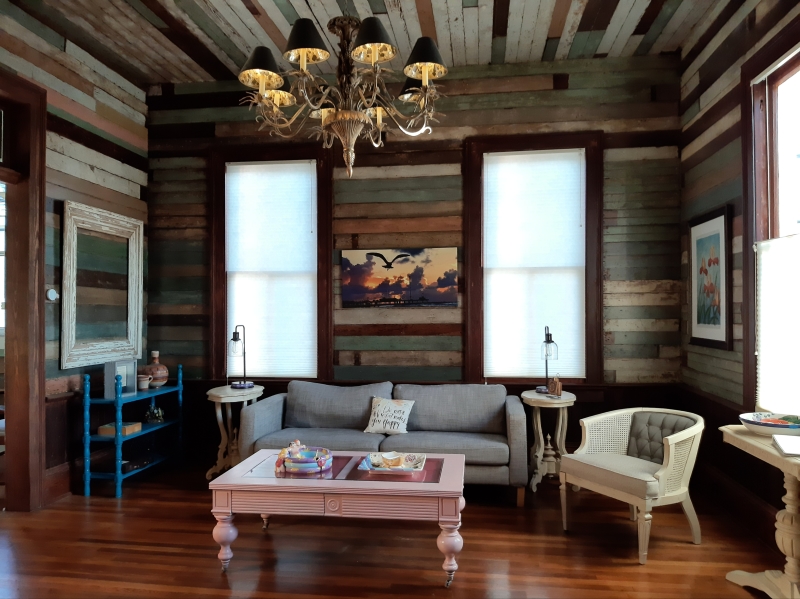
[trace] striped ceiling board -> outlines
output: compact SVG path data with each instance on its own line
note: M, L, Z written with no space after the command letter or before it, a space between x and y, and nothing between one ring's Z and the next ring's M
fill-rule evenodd
M103 0L0 0L0 14L10 14L9 9L28 14L139 86L167 83L190 83L232 80L254 47L264 45L280 56L296 18L314 19L331 51L337 40L326 28L327 21L344 13L363 18L377 16L401 51L388 67L400 70L418 36L434 37L448 66L522 63L609 56L618 57L675 52L700 37L716 15L719 0ZM312 68L318 73L333 73L336 65L333 58Z

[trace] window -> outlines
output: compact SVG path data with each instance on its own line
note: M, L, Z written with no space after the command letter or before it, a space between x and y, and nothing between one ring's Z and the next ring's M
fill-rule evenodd
M249 377L282 377L315 378L318 372L318 316L317 275L318 271L317 166L315 159L254 163L227 163L225 174L225 265L227 292L227 336L239 323L246 327L246 347L247 373ZM242 375L242 358L227 358L227 376Z
M566 378L584 378L586 374L585 343L585 150L581 148L524 152L487 153L484 157L483 181L484 337L484 373L486 377L545 377L545 364L539 355L546 325L559 347L558 362L550 365L551 375L556 373Z
M559 349L558 361L549 363L549 375L557 374L568 382L603 383L603 354L601 252L603 168L602 132L467 138L465 142L464 183L464 318L465 324L464 365L466 382L480 382L489 379L507 384L532 384L531 379L544 380L545 368L540 351L547 325Z
M776 205L777 236L800 234L800 110L800 70L776 86L776 112L775 135L776 193L775 199Z

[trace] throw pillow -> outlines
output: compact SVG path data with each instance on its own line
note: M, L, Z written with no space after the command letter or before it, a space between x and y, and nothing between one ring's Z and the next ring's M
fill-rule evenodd
M409 416L414 403L414 400L394 400L378 397L373 397L372 402L372 410L368 426L364 432L390 435L406 433Z

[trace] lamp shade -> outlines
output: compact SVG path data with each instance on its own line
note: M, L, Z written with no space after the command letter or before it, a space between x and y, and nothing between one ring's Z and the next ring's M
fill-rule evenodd
M365 18L361 23L358 34L353 44L354 48L351 53L351 57L357 62L370 64L387 62L393 59L398 52L397 47L393 45L392 41L380 20L375 16Z
M552 335L549 331L549 327L545 327L545 339L541 347L541 360L558 360L558 346L553 340Z
M300 18L295 22L289 36L283 58L292 63L299 64L303 53L305 52L306 62L310 64L322 62L328 59L330 54L313 21L307 18Z
M418 79L408 77L405 82L398 98L404 102L417 103L420 97L420 92L415 90L420 89L420 83Z
M284 83L283 77L278 74L278 67L274 57L270 49L263 46L259 46L254 48L250 56L241 70L238 78L241 83L249 87L259 89L260 79L264 78L266 89L279 89Z
M429 37L420 37L417 41L410 55L403 72L409 77L416 79L423 79L423 71L427 68L429 79L437 79L445 76L448 72L437 46L434 40Z
M265 95L270 98L273 103L278 107L292 106L296 104L296 99L289 89L291 89L288 80L284 79L284 83L279 89L269 90L265 92Z

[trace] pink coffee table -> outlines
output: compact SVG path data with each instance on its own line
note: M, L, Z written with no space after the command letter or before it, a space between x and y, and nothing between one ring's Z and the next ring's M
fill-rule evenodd
M225 572L233 555L231 547L239 532L233 523L235 514L251 513L260 515L266 530L271 515L295 515L436 521L441 529L437 544L445 559L442 567L447 575L445 587L449 587L458 568L456 557L463 547L463 540L458 531L461 525L461 512L464 507L463 488L465 457L459 454L428 454L424 471L411 475L377 474L358 470L358 465L368 452L334 452L334 465L328 472L317 475L275 475L274 466L278 450L261 450L208 484L213 493L212 512L217 520L212 537L221 547L218 557Z

